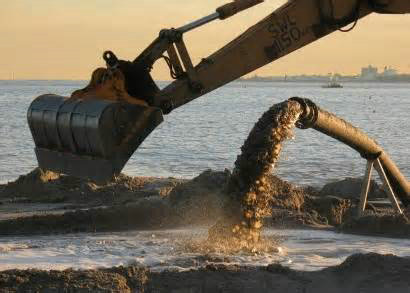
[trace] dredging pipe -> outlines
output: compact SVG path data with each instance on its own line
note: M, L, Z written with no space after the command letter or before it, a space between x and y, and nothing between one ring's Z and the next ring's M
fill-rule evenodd
M406 208L410 205L410 184L396 165L382 148L374 140L370 138L363 132L349 123L331 113L319 108L318 106L308 99L296 97L289 100L300 102L303 109L303 113L296 125L300 129L312 128L342 142L359 152L363 158L369 160L378 158L382 165L393 190L395 194Z

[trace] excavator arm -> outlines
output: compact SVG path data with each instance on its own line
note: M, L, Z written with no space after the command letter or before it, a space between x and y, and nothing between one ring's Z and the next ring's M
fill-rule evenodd
M154 99L154 105L162 108L165 113L232 81L237 79L259 68L291 53L337 30L341 30L348 25L354 26L360 18L364 17L373 12L384 13L410 13L410 2L405 0L294 0L288 2L218 51L201 61L197 66L193 67L183 40L183 30L170 30L161 32L164 38L170 37L168 50L170 60L177 70L179 78L157 94ZM138 62L146 56L142 54L134 62ZM176 56L174 44L178 52L181 60ZM182 72L181 61L186 71Z
M178 80L168 86L156 96L155 104L159 106L165 105L176 108L196 98L257 69L309 44L330 33L372 12L367 1L330 1L301 0L288 2L242 34L224 47L207 58L203 59L194 69L186 68L187 74L184 78ZM334 14L343 15L339 21L332 14L332 7ZM333 2L333 7L328 5Z
M108 68L100 68L93 72L90 84L86 88L76 91L68 98L52 95L43 95L34 100L28 110L28 120L35 144L36 155L41 168L81 177L91 178L100 181L108 180L119 174L128 160L143 141L163 120L163 115L207 93L311 43L337 30L347 31L356 25L359 19L373 12L398 14L410 12L410 1L406 0L292 0L288 2L219 50L194 66L183 38L185 33L216 19L224 20L241 11L263 2L263 0L236 0L217 9L215 13L179 28L162 30L157 38L133 61L119 60L110 50L103 54ZM155 63L163 57L170 68L171 77L176 80L160 91L149 73Z

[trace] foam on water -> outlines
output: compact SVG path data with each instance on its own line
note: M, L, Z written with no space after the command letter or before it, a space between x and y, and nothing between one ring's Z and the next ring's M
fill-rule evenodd
M0 238L0 270L33 268L49 270L53 269L62 270L67 268L82 269L90 269L132 264L144 265L154 271L171 270L182 271L200 267L210 263L227 264L236 264L254 266L262 266L277 262L295 269L312 271L339 264L348 256L355 253L362 253L375 252L383 254L391 253L399 256L410 257L410 240L406 240L339 234L326 231L300 230L280 230L266 229L264 235L268 240L275 241L280 237L282 241L277 251L253 255L248 253L224 254L215 252L207 253L201 253L187 249L186 243L193 241L205 241L207 234L207 229L187 229L181 230L147 231L112 233L78 234L59 236L45 236Z

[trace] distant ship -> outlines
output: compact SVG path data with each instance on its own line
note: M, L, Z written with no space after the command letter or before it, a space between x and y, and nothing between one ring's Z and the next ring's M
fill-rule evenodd
M343 88L343 87L340 83L334 82L330 82L327 84L322 86L322 88Z
M343 88L343 86L339 83L338 82L336 77L334 76L333 75L328 83L328 84L322 86L322 88Z

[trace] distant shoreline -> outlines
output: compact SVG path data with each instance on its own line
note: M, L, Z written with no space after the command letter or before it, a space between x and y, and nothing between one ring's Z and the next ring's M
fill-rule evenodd
M241 78L237 81L246 82L317 82L328 83L332 81L340 83L350 82L355 83L410 83L410 74L399 74L392 76L377 76L373 78L364 78L360 76L344 76L340 75L331 77L327 76L315 75L306 75L284 76L273 76L267 77L255 76L248 78Z
M300 79L290 79L286 80L282 79L256 79L250 78L248 79L238 79L232 82L243 83L249 82L266 83L328 83L329 80L322 79L324 80ZM79 80L49 79L41 79L37 80L33 79L16 79L14 80L0 79L0 82L11 82L15 83L22 82L58 82L87 83L89 80ZM339 83L378 83L382 84L393 83L410 83L410 77L409 79L401 80L352 80L338 80ZM161 83L171 83L172 81L157 80L154 82Z
M245 83L246 82L270 83L323 83L327 83L330 81L328 80L308 80L310 79L302 80L280 80L276 79L268 80L263 80L245 79L241 79L236 81L237 82ZM337 82L342 83L381 83L379 84L386 83L410 83L410 79L408 80L340 80Z

